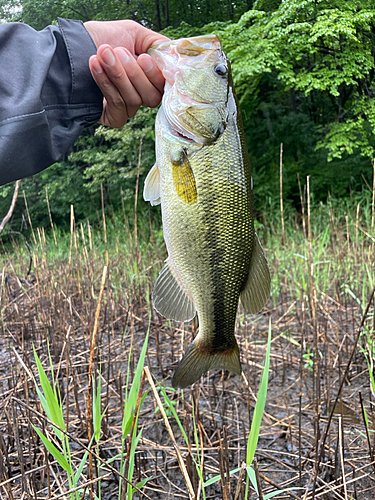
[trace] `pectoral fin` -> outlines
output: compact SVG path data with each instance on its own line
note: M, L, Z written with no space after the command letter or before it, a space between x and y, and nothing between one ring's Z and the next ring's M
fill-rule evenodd
M239 349L236 342L234 347L223 352L210 352L200 345L198 336L189 347L177 368L172 380L173 387L185 388L195 382L204 374L209 370L216 368L225 369L240 375L242 371L239 354Z
M144 186L143 196L145 201L150 201L152 205L157 205L161 203L160 196L160 175L157 163L156 162L148 174L145 181Z
M241 302L244 307L249 313L254 314L261 310L269 297L271 281L269 269L266 257L263 249L259 241L258 235L255 233L254 249L253 250L248 278L245 286L240 295Z
M182 151L174 152L171 158L172 162L172 169L174 185L177 193L180 198L189 204L194 203L197 199L196 181L188 158L185 151L181 150Z
M168 258L166 262L161 270L157 279L152 295L152 299L154 307L164 317L178 321L189 321L196 315L196 309L194 303L188 295L181 281L178 277L176 272L171 264Z

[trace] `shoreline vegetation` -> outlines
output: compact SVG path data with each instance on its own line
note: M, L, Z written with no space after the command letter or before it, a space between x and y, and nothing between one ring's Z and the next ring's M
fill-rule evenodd
M82 498L83 490L100 498L123 498L188 498L190 485L198 498L255 498L327 498L372 498L374 493L373 468L375 383L373 378L374 346L374 236L373 192L367 186L361 194L346 200L331 198L327 204L315 203L309 190L301 188L303 213L276 210L261 214L256 225L264 243L272 274L272 293L265 309L254 317L238 311L236 334L239 341L244 372L241 378L221 371L210 373L192 388L177 392L170 387L171 376L184 350L199 328L195 322L180 324L164 320L151 308L150 293L165 256L160 224L152 222L143 211L130 221L125 211L110 219L104 209L94 224L75 224L72 207L71 232L31 225L31 256L20 235L9 235L1 253L1 319L2 339L0 377L3 388L1 402L0 491L4 498L22 498L22 491L40 498ZM267 398L259 432L252 479L246 486L246 452L265 355L270 321L272 334ZM52 449L45 450L40 432L64 456L69 457L68 466ZM89 460L88 417L92 422L92 464ZM138 360L148 332L149 339L142 363ZM54 421L53 404L60 418ZM90 368L94 382L89 383Z

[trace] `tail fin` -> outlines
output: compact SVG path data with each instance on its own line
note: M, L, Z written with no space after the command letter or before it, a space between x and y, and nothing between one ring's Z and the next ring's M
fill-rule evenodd
M222 352L210 353L200 347L195 340L189 347L179 364L173 377L172 382L173 387L185 388L195 382L210 369L219 368L231 371L240 375L242 371L240 360L238 344L236 343L232 349Z

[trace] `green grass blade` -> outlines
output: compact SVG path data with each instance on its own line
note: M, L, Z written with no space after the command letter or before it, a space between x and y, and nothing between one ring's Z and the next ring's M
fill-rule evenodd
M268 380L270 361L271 333L271 319L269 325L268 340L265 363L262 375L252 422L247 445L247 450L246 463L250 466L254 457L258 441L260 428L267 396Z
M289 491L303 489L299 487L290 487L292 488L287 488L280 490L275 491L265 495L263 497L264 500L267 500L274 497L274 496L281 495L281 494L289 492Z
M65 470L70 474L73 472L71 467L67 460L63 455L55 446L51 441L47 439L45 435L38 429L33 425L34 429L37 433L43 442L44 445L57 461L61 467Z
M212 478L211 478L204 483L203 486L206 487L217 482L221 479L221 474L217 475ZM241 467L240 467L230 471L229 474L230 476L241 470Z
M144 365L145 356L146 356L148 342L149 332L149 327L146 336L140 356L130 391L126 402L125 403L124 414L122 426L123 439L125 439L131 428L133 416L137 401L140 384L141 377Z
M36 362L41 386L45 397L41 399L41 403L45 405L44 409L46 412L49 419L57 425L64 430L66 429L62 409L58 401L56 394L52 388L49 381L45 371L35 350L35 346L33 346L34 351L34 355ZM53 429L60 440L62 439L62 432L55 428ZM37 392L40 394L40 391Z
M246 468L247 474L253 487L258 495L259 495L258 489L255 472L253 468L249 466L247 467Z
M99 377L97 388L96 386L95 379L93 375L93 419L94 437L96 442L98 443L100 438L101 430L101 423L105 412L101 413L101 378Z
M152 478L150 477L146 477L148 478L145 478L136 484L137 488L140 489ZM136 491L135 488L134 491Z
M75 484L77 485L81 474L86 464L89 452L90 451L85 451L85 453L75 474L74 477ZM93 436L88 446L90 449L94 439L94 436Z
M368 367L369 374L371 382L372 388L375 394L375 381L374 376L372 371L370 362L366 354L365 356Z
M167 404L170 411L173 415L180 429L186 443L188 446L188 438L186 433L174 407L173 403L169 398L166 393L165 389L158 383L159 388L162 394L164 399Z

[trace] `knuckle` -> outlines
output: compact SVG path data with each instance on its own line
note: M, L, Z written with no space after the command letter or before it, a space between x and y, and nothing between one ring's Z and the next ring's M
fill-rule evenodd
M151 93L144 98L143 103L145 106L153 108L157 107L160 102L161 98L160 94L156 93Z
M111 101L112 106L118 109L121 109L125 107L124 101L123 100L119 94L112 96Z
M125 77L124 71L118 70L119 69L114 69L111 71L110 78L115 82L122 82L124 79L124 75Z
M139 106L133 106L128 108L128 116L131 118L135 116L139 108Z
M128 100L129 105L132 107L134 107L139 108L142 104L142 99L138 95L136 96L132 96L132 98Z

